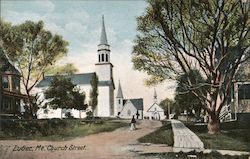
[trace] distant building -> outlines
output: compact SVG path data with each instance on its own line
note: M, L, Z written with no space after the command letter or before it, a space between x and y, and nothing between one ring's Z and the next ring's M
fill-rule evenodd
M98 104L94 112L94 116L103 117L110 117L114 116L114 90L115 88L113 80L113 66L110 60L110 46L108 43L107 38L104 21L104 17L102 17L102 28L101 32L100 43L97 47L98 47L97 51L98 55L97 57L98 61L95 65L95 72L89 73L78 74L68 75L61 75L66 78L70 78L73 84L79 86L81 91L85 92L86 96L86 102L88 102L90 98L91 83L90 82L95 73L98 77L99 82L98 85ZM47 109L40 109L37 114L39 118L61 118L61 112L64 110L58 109L54 110L49 108ZM41 81L40 81L36 87L38 93L39 91L40 96L44 98L43 92L49 87L51 82L55 76L47 76ZM80 116L80 111L72 109L71 111L72 115L76 118L87 116L84 110ZM66 111L65 110L62 117L66 117L65 116Z
M148 115L150 119L158 120L162 120L166 118L165 114L164 113L164 109L158 104L157 99L157 94L155 88L154 90L154 101L152 105L151 105L147 111L147 115Z
M28 97L20 92L20 73L9 61L5 55L2 49L0 49L0 69L1 73L0 92L0 116L8 117L19 116L21 115L21 102L25 100Z
M119 84L116 98L116 102L117 116L121 117L119 118L131 119L133 115L137 119L143 119L143 111L144 107L143 104L143 100L142 98L136 99L124 99L120 82L119 80Z

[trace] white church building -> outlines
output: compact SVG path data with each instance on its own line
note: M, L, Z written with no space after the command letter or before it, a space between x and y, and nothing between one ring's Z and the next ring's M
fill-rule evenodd
M154 91L154 101L152 105L151 105L147 111L147 114L150 119L157 120L162 120L166 118L165 114L164 113L164 109L159 105L157 101L157 96L155 88Z
M86 97L85 101L88 102L90 99L91 84L90 83L93 76L95 73L98 77L99 82L98 85L98 104L94 112L94 116L105 117L110 117L115 116L114 111L114 91L115 87L113 79L113 66L110 60L110 46L108 43L107 38L104 21L104 17L102 17L102 27L101 31L100 44L96 47L98 47L97 51L98 55L98 61L95 65L95 72L89 73L76 74L68 75L60 75L66 78L70 78L73 84L77 85L81 91L85 92ZM39 119L44 118L58 118L65 117L65 113L59 108L54 110L50 108L44 109L40 108L37 113L37 116ZM44 96L43 92L49 87L50 83L54 78L56 76L45 76L43 80L42 80L36 85L36 89L41 99L44 99ZM86 117L86 111L80 111L72 109L71 114L76 118L82 118Z
M120 82L119 80L119 84L116 98L116 102L117 116L121 118L128 119L132 119L133 115L135 118L136 119L143 119L143 111L144 107L143 104L143 100L142 98L134 99L124 99Z

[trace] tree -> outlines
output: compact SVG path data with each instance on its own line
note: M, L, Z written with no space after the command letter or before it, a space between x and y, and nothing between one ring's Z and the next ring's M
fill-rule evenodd
M49 87L44 93L45 97L48 101L45 106L49 106L53 109L61 108L62 110L65 109L75 109L79 110L79 114L80 112L80 110L84 110L88 107L87 106L85 103L85 93L81 93L79 88L70 81L72 80L62 77L55 77L52 81L50 86ZM79 115L80 118L80 114Z
M152 85L152 81L161 82L167 79L176 80L177 77L188 72L193 69L197 69L206 82L194 84L193 85L189 77L187 78L188 88L195 96L201 100L203 109L208 113L209 117L208 129L210 133L216 133L220 131L219 115L222 108L225 104L227 98L230 92L230 84L240 64L250 58L250 47L249 49L250 40L249 27L250 23L249 14L250 3L246 3L240 0L212 0L208 1L200 0L181 0L177 1L167 0L149 0L147 10L142 16L138 17L138 29L139 33L136 38L133 50L133 56L132 60L134 64L134 68L138 70L147 72L152 77L148 80ZM209 91L205 92L194 91L209 85Z
M89 104L92 108L93 112L95 112L96 115L97 113L96 107L98 103L98 78L96 74L95 73L92 77L91 81L91 85L90 98Z
M176 94L175 99L175 104L178 110L178 111L182 111L186 110L190 115L195 115L195 117L199 117L202 109L202 101L198 98L191 92L189 88L189 84L186 79L189 78L192 85L196 85L200 83L205 83L205 82L201 75L200 75L198 70L189 70L191 71L186 74L184 74L177 78L178 84L175 91ZM207 92L205 91L209 91L209 88L204 86L198 89L193 90L198 94L201 92L204 94ZM192 113L193 110L195 110L195 114Z
M73 74L77 72L78 72L78 70L74 65L73 63L67 63L66 65L60 66L55 67L54 65L52 68L52 65L49 69L48 67L46 72L45 73L45 74L50 75L54 75L65 74L70 75L68 74Z
M36 23L31 21L27 21L21 24L17 25L11 25L1 20L0 22L0 26L3 26L3 31L0 32L2 38L0 42L1 48L3 48L9 59L17 68L21 74L21 83L23 84L25 92L27 95L28 100L27 103L27 111L30 115L31 118L34 113L32 102L32 97L31 92L32 90L42 77L48 67L50 66L67 53L67 48L68 44L60 35L54 35L49 31L44 30L44 22L40 21Z
M165 113L167 120L169 117L169 115L170 113L175 111L175 108L173 104L174 104L174 101L168 98L167 98L163 100L162 100L159 105L163 108L164 112L164 115Z

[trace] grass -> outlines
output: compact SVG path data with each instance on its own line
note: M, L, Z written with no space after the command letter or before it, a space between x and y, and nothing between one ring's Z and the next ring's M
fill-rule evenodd
M212 135L207 133L200 133L196 132L196 133L200 138L203 141L205 148L210 149L220 149L229 150L246 151L250 152L250 141L244 140L241 138L248 135L249 137L250 131L248 130L240 129L236 129L234 130L222 131L221 133ZM231 135L233 136L230 136Z
M188 127L197 134L197 135L202 141L203 142L206 149L214 149L229 150L242 151L246 151L250 152L250 129L233 129L221 130L221 132L217 134L208 134L207 131L202 128L198 126L192 125L188 125L187 123L187 127Z
M176 153L172 152L168 153L163 153L149 154L145 154L142 156L146 156L151 158L164 159L178 159L176 158L187 159L193 158L200 159L248 159L248 155L234 156L225 155L221 155L221 154L215 151L212 152L208 154L205 154L201 152L201 153L196 152L182 153L184 152Z
M151 133L145 136L138 139L139 142L144 143L163 144L167 144L169 146L173 146L174 142L172 129L171 124L171 122L163 122L163 126L154 132Z
M19 139L28 140L44 140L49 141L68 140L77 137L83 137L88 135L95 134L102 132L109 132L121 127L128 126L129 124L128 122L120 120L103 120L96 123L89 124L89 123L82 122L81 120L63 120L64 126L57 128L53 125L48 128L48 131L46 135L40 133L40 130L33 134L31 133L27 133L26 130L27 132L27 127L23 128L24 130L26 133L11 133L6 132L1 135L0 134L0 139L3 140L9 140L7 139L15 140ZM33 128L28 128L28 129L32 129Z

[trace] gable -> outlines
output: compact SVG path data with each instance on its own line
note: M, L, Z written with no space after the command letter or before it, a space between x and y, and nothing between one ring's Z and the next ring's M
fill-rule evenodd
M136 108L130 100L127 100L123 107L123 110L122 108L121 113L125 113L124 112L126 113L128 109L129 110L136 111L138 110Z
M156 103L155 103L146 111L149 112L153 112L157 111L158 112L164 112L164 111L161 106Z

